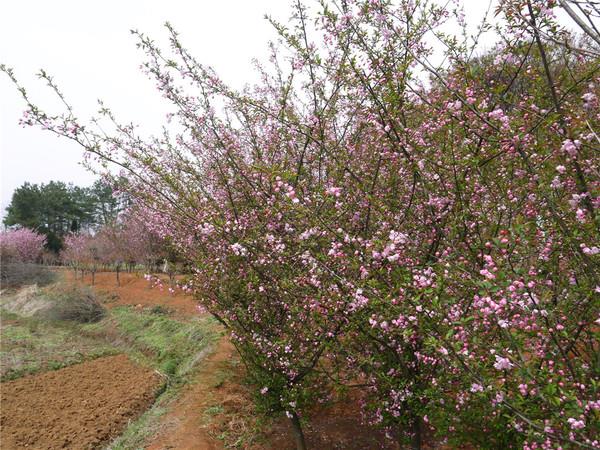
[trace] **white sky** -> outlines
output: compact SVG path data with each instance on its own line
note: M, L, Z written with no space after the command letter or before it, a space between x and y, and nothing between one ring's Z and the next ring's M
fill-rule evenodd
M180 33L181 41L199 61L213 66L226 81L240 87L250 78L252 58L265 59L268 40L276 38L274 32L263 16L267 12L283 22L290 16L289 0L198 0L194 2L178 0L105 0L101 2L74 0L8 0L0 3L0 62L12 67L34 101L42 107L53 105L49 91L34 75L42 68L52 75L81 119L87 118L97 111L96 99L101 99L124 121L144 124L144 128L159 129L168 106L139 69L142 57L129 30L135 27L161 43L166 36L164 21L170 21ZM6 75L0 73L0 217L10 202L13 190L27 181L37 183L58 180L83 185L90 185L96 177L80 166L82 151L77 145L34 127L21 128L17 123L26 105ZM468 21L477 22L487 8L489 0L465 0Z

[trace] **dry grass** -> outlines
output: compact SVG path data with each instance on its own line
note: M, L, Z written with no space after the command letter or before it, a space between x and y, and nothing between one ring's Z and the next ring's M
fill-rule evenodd
M263 431L268 428L267 423L271 420L262 414L258 413L253 402L251 390L244 382L245 372L236 353L234 358L228 361L225 366L214 373L211 377L212 398L210 404L204 411L204 425L210 436L221 441L226 448L249 449L263 449L262 444L264 440Z

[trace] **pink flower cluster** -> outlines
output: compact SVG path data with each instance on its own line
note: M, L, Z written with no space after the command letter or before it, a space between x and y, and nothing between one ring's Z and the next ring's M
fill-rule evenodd
M4 262L11 261L15 261L31 263L39 262L43 253L46 240L45 236L37 232L27 228L20 228L0 232L0 254Z

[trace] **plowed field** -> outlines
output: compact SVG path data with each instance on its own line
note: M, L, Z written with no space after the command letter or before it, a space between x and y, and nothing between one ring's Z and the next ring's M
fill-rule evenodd
M122 432L129 421L135 419L152 404L160 384L160 377L152 370L135 365L123 354L98 359L58 370L31 376L0 384L0 422L2 438L1 447L6 450L27 448L38 449L84 449L97 448Z

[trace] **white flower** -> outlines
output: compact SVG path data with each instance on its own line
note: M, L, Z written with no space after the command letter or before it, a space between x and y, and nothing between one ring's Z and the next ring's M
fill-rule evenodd
M406 234L392 230L389 234L389 239L395 244L404 244L408 242L408 237Z

